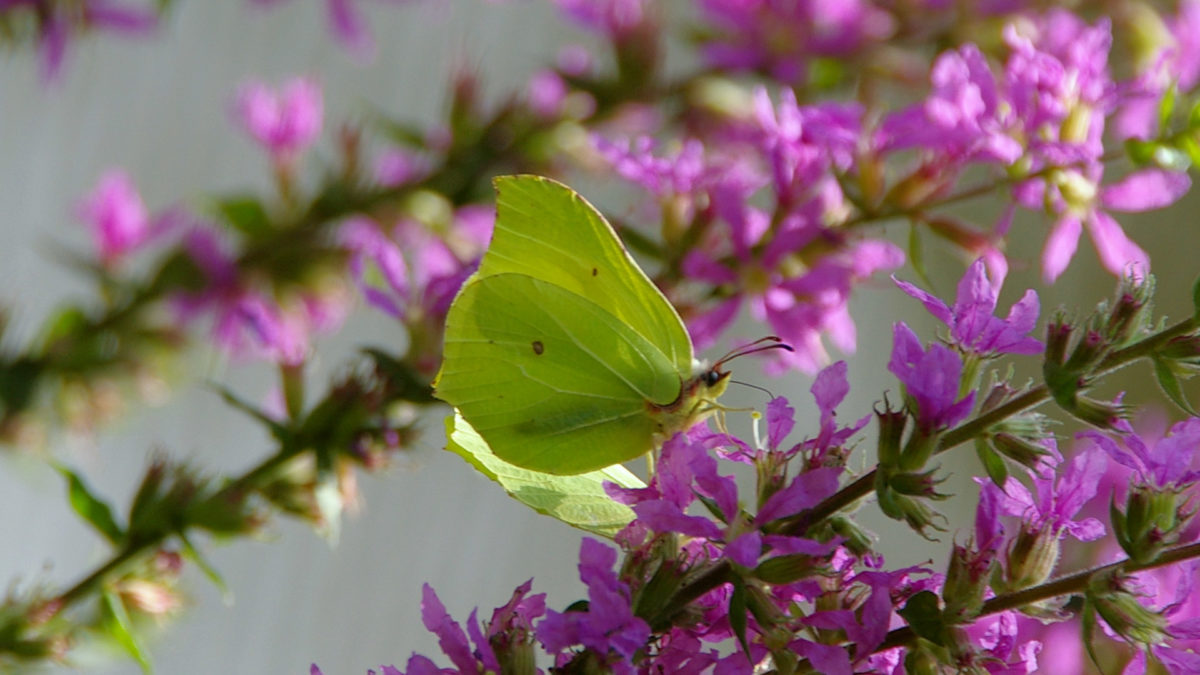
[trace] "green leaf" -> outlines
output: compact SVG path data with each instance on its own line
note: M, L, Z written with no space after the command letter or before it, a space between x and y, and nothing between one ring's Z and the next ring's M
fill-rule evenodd
M102 607L105 615L108 632L115 641L121 647L133 658L138 662L143 672L152 673L152 667L149 659L133 630L130 618L120 598L109 589L102 594Z
M735 575L732 579L733 590L729 603L729 617L730 627L734 632L741 647L748 660L751 658L746 635L748 621L747 612L747 592L743 580Z
M1169 129L1171 117L1173 115L1178 97L1177 85L1174 82L1164 93L1158 107L1158 136L1166 136Z
M217 201L215 207L221 217L231 228L244 235L250 240L261 239L273 232L274 228L261 202L255 197L251 195L237 195Z
M1193 165L1200 166L1200 144L1194 136L1184 136L1178 142L1180 149L1188 155Z
M1125 143L1125 148L1126 152L1130 158L1135 164L1142 165L1149 164L1154 160L1155 154L1160 146L1160 142L1135 139L1128 139Z
M68 481L68 496L72 509L111 543L118 546L124 541L124 533L113 516L111 508L107 503L94 495L80 476L68 468L60 464L55 464L54 468Z
M576 475L564 476L543 473L517 467L497 457L478 434L458 413L446 418L447 450L458 455L486 476L496 482L512 497L541 513L555 518L569 525L610 539L634 518L633 511L627 506L614 501L604 492L603 482L612 482L627 488L638 488L646 486L639 478L620 465Z
M1164 394L1183 411L1193 416L1200 414L1195 411L1188 400L1173 366L1169 361L1156 357L1152 357L1156 379Z
M916 222L910 224L908 243L908 253L909 261L915 272L927 288L933 288L933 285L928 276L924 261L923 246L920 237L919 229Z
M989 447L984 439L978 437L975 442L976 452L989 477L996 486L1003 488L1008 477L1008 470L1006 462L996 451Z
M228 405L247 414L261 423L269 429L273 437L281 442L290 440L291 432L287 427L239 397L230 390L221 385L209 382L209 386L217 392Z
M232 605L233 595L223 578L199 550L195 548L184 532L179 532L179 538L183 548L183 555L194 563L213 584L217 587L221 594L222 600L226 605Z
M1192 289L1192 298L1194 310L1193 317L1193 321L1200 323L1200 277L1198 277L1194 283Z
M1200 129L1200 100L1197 100L1192 106L1188 115L1187 128L1190 130Z
M938 645L945 646L945 623L940 606L939 598L935 593L928 591L922 591L909 598L904 607L897 611L917 635Z

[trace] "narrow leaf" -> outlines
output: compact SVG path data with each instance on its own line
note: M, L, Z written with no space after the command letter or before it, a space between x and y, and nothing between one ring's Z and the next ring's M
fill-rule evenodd
M989 447L984 439L978 438L975 442L976 453L984 467L989 477L996 486L1003 488L1008 477L1008 466L998 452Z
M1164 93L1158 107L1158 136L1166 136L1169 129L1171 118L1174 112L1178 96L1177 84L1173 83Z
M115 519L111 508L106 502L95 496L80 476L65 466L55 463L55 469L67 479L69 501L73 510L102 535L113 545L118 546L123 542L124 532Z
M118 595L109 589L102 594L102 606L107 619L108 631L118 645L137 661L144 673L152 673L152 667L149 659L133 630L130 618Z
M269 429L273 437L281 441L289 441L291 433L287 427L252 405L242 399L224 386L214 383L209 383L210 387L220 395L225 402L232 407L243 412L260 422Z
M1156 379L1164 394L1183 411L1193 416L1199 415L1193 408L1188 400L1181 384L1170 362L1160 358L1152 357Z
M232 605L233 595L223 578L199 550L195 548L185 533L181 532L178 537L183 547L183 555L194 563L211 582L217 587L221 594L222 600L226 605Z
M218 213L225 222L233 229L251 240L260 239L273 231L270 220L262 204L256 197L248 195L238 195L218 201L215 206Z
M942 613L938 596L931 591L921 591L909 598L905 606L897 612L904 619L917 635L938 645L945 646L946 639L945 622Z
M735 575L732 580L733 590L729 603L729 617L730 627L734 632L741 647L748 660L752 658L750 652L746 634L748 621L746 600L747 592L743 580Z

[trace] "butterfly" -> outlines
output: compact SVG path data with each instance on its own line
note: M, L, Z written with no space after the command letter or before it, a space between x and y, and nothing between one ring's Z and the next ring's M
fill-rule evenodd
M558 475L579 474L636 458L717 409L716 401L728 384L729 373L696 360L691 340L678 313L632 258L609 223L592 205L562 183L536 176L497 177L497 216L491 242L476 272L464 284L451 305L446 319L443 362L434 382L435 396L455 407L501 459L522 468Z

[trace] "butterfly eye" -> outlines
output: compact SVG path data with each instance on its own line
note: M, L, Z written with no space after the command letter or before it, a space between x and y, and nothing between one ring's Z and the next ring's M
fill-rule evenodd
M703 380L706 386L713 387L727 374L720 372L714 368L706 372L703 376Z

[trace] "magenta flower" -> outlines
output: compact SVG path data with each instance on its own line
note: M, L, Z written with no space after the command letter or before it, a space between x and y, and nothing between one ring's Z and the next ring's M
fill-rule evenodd
M996 491L997 505L1001 513L1021 518L1024 528L1031 531L1047 532L1056 538L1068 534L1081 541L1092 541L1104 535L1105 527L1099 520L1090 517L1077 521L1073 518L1096 494L1107 465L1103 451L1094 448L1083 451L1070 460L1055 483L1054 476L1031 476L1035 490L1033 494L1017 478L1009 477L1002 491L993 484L977 477L976 482L984 483L982 490Z
M1030 289L1012 306L1006 319L1000 319L994 316L1000 283L993 284L988 280L983 259L978 259L970 266L958 285L954 307L950 308L943 301L911 284L892 277L894 282L908 295L921 301L929 312L949 327L951 342L965 351L988 357L1004 353L1021 354L1040 354L1045 348L1041 341L1027 335L1035 328L1039 312L1037 292Z
M979 161L1011 164L1022 156L1025 148L1012 136L1016 120L1012 110L1003 96L985 57L974 44L967 44L954 51L945 52L937 58L931 72L932 91L926 101L889 116L884 122L882 132L884 150L918 147L947 153L957 161Z
M273 160L285 165L291 163L297 155L314 142L322 130L323 100L320 86L310 79L294 78L286 82L277 92L258 80L247 82L239 88L235 108L238 123L271 155Z
M1084 431L1080 436L1091 440L1119 464L1135 471L1140 481L1147 485L1165 489L1190 485L1200 480L1200 470L1194 468L1200 443L1200 418L1192 418L1174 425L1164 437L1149 443L1133 431L1132 427L1123 420L1118 423L1118 429L1124 432L1120 445L1107 435L1096 431Z
M886 12L863 0L818 0L814 2L795 2L787 0L703 0L699 3L703 17L713 28L701 48L706 59L717 68L758 71L786 84L804 84L807 80L809 63L814 57L847 55L869 43L883 39L893 31L893 21Z
M1065 270L1076 250L1081 232L1087 230L1104 267L1116 275L1143 275L1149 271L1149 259L1146 253L1127 236L1119 224L1106 210L1140 212L1162 208L1172 204L1189 191L1191 183L1188 174L1149 167L1130 174L1116 183L1101 187L1096 186L1100 176L1093 171L1090 177L1078 172L1064 172L1061 185L1049 200L1060 214L1047 240L1042 256L1043 276L1051 283ZM1040 183L1028 183L1016 192L1018 201L1026 206L1045 204L1045 191L1048 187Z
M629 34L641 25L645 17L645 0L553 0L565 14L582 27L600 34L615 38L620 38Z
M87 30L102 30L127 35L143 35L156 28L158 20L157 11L146 7L136 7L112 0L84 0L70 4L44 2L40 0L0 0L0 11L8 11L22 6L30 8L38 25L42 81L47 82L56 80L61 73L67 50L74 33L81 33Z
M206 314L212 315L213 341L235 357L253 356L289 364L299 363L307 356L310 334L318 327L332 328L342 315L320 300L297 298L298 302L283 306L259 291L247 287L239 277L235 260L222 247L215 235L208 230L196 229L185 238L185 247L190 257L206 276L207 286L204 290L177 293L171 300L181 322L189 323Z
M956 424L968 415L974 402L974 391L956 402L964 363L959 355L943 345L936 343L931 345L928 350L922 348L920 341L907 325L898 321L894 326L894 345L888 368L905 386L905 391L916 405L917 425L926 432L950 427Z
M1170 675L1191 675L1200 671L1200 613L1200 594L1195 592L1196 581L1200 578L1200 561L1193 559L1178 564L1139 573L1136 578L1148 592L1143 604L1151 607L1160 612L1167 621L1166 629L1167 639L1164 643L1149 646L1149 651ZM1139 649L1134 657L1124 670L1122 675L1144 675L1147 671L1147 654Z
M361 217L346 220L339 233L340 243L350 254L349 269L368 304L400 320L424 320L439 326L461 284L473 270L490 237L494 214L489 207L467 206L459 209L451 226L439 236L424 224L410 220L398 222L390 238L373 222Z
M126 255L135 251L156 235L162 233L176 219L174 214L168 213L152 220L130 176L122 169L111 169L103 174L95 188L81 200L76 209L76 216L88 225L96 250L103 264L112 265Z
M633 615L629 586L620 580L612 570L618 556L615 550L591 538L584 538L581 544L579 569L581 581L587 586L589 603L586 611L569 611L562 614L548 609L545 617L536 627L537 638L548 652L569 658L564 652L573 646L582 645L608 661L609 666L619 673L634 673L629 661L638 650L644 647L650 636L649 626L640 618Z

